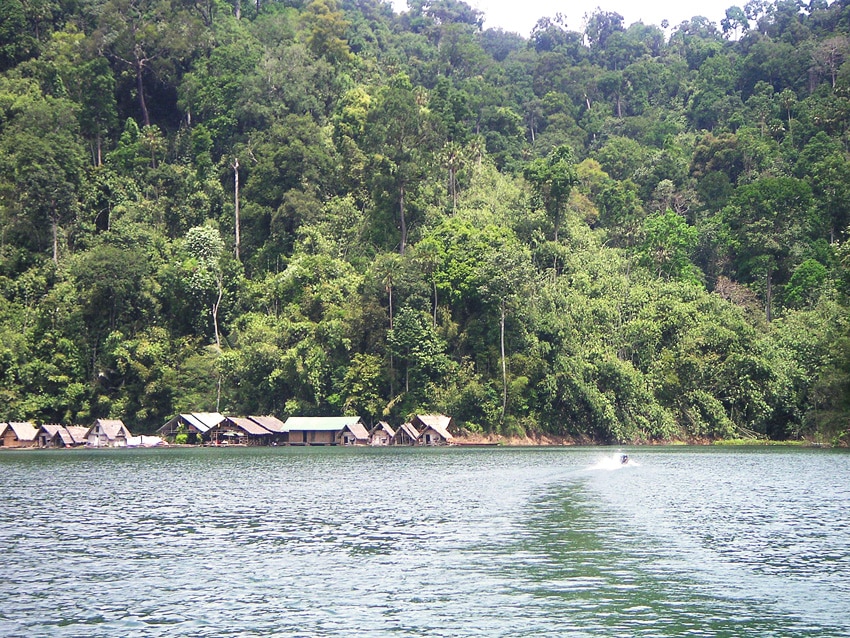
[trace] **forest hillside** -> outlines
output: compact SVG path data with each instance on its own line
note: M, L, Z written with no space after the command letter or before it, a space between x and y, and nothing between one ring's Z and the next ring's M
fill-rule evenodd
M847 443L850 411L850 246L850 1L755 0L730 8L719 26L699 16L678 25L626 24L617 13L598 10L573 32L559 15L541 18L529 38L483 27L483 15L460 0L412 0L400 15L382 0L0 0L0 420L85 423L99 417L122 418L134 432L151 432L177 412L216 410L233 414L315 415L358 414L367 422L435 411L450 414L468 432L510 435L560 435L600 443L754 437Z

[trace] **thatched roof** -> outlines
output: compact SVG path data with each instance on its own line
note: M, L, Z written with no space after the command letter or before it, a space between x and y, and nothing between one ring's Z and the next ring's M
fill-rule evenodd
M285 425L289 431L340 431L355 424L362 424L359 416L329 417L298 417L292 416L287 419Z
M73 439L75 445L84 444L86 441L87 435L89 428L82 426L66 426L65 428Z
M97 419L93 427L98 429L109 440L114 440L123 435L124 439L132 436L121 420L113 419Z
M396 432L396 435L402 431L406 433L414 440L418 440L420 434L414 426L410 423L405 423L401 424Z
M20 441L25 441L30 442L35 441L38 433L38 430L29 422L10 422L6 425L15 433L16 438Z
M266 436L271 434L270 431L265 428L261 425L248 418L242 417L229 417L229 420L240 429L246 433L253 436ZM222 424L219 424L216 428L221 428ZM212 432L215 428L211 428Z
M354 435L357 440L366 441L369 437L369 433L366 429L362 422L358 421L359 422L347 424L343 429L347 429Z
M43 424L40 429L46 433L50 439L54 439L57 435L60 438L65 446L72 446L78 443L66 427L60 424ZM82 428L85 432L86 428Z
M452 422L451 417L439 414L430 414L428 415L416 415L413 419L413 423L420 425L423 429L427 428L431 428L447 440L452 440L453 436L447 431Z
M373 435L379 431L383 431L387 433L391 437L395 437L395 432L391 426L385 421L379 421L371 430L369 435Z
M264 427L266 429L273 433L283 433L288 432L288 429L284 422L273 416L269 415L263 416L249 416L248 418Z

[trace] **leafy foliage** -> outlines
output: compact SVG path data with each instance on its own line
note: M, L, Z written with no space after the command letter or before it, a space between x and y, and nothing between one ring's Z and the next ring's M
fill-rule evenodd
M590 441L694 440L744 436L803 437L846 443L850 376L850 261L847 234L850 217L850 36L841 4L750 3L729 9L719 26L698 17L665 31L598 8L581 33L569 30L562 15L541 19L529 37L483 28L483 14L457 0L416 1L398 15L387 2L335 0L223 4L133 0L39 5L0 0L0 388L0 420L81 421L119 415L135 430L150 431L176 412L219 409L237 413L328 414L354 410L370 420L403 418L416 411L445 411L471 432L554 434Z

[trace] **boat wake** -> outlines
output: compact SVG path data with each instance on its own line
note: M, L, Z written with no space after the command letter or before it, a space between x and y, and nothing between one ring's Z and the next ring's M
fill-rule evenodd
M587 468L591 470L604 470L611 471L629 467L634 467L640 465L636 461L630 458L627 454L620 452L616 452L601 459Z

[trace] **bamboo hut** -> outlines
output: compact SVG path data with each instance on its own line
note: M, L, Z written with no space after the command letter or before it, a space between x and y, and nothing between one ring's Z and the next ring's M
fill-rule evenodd
M127 440L132 436L121 420L111 419L97 419L89 429L86 436L88 447L127 447Z
M265 415L263 416L249 416L248 418L263 427L271 433L270 442L271 445L280 445L288 443L289 430L283 421L271 415Z
M410 423L403 423L396 429L392 444L395 445L405 445L410 446L418 444L420 434L414 426Z
M452 418L441 414L430 414L428 415L418 415L414 416L411 422L420 432L419 443L425 445L447 445L453 443L453 436L448 430L453 424Z
M29 422L9 422L0 424L0 446L8 448L29 448L38 446L38 430Z
M288 418L285 424L289 431L289 445L336 445L344 440L346 436L351 437L356 442L359 436L363 435L365 429L359 416L337 417L301 417L293 416ZM363 429L362 433L356 426L357 423ZM357 434L353 432L352 427L357 430ZM365 437L368 441L368 432ZM348 431L348 435L343 434Z
M384 421L381 421L369 431L369 443L373 446L386 446L391 445L396 433L390 425Z

